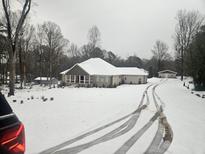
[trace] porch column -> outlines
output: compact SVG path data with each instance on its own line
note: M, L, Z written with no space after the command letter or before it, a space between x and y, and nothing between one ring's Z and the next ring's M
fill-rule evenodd
M76 83L76 75L74 75L74 83Z
M69 83L71 83L71 75L69 75Z
M86 82L86 76L84 76L84 85Z
M67 75L64 74L62 77L63 81L66 82L67 80Z
M90 83L90 74L89 76L89 85Z
M79 77L79 84L81 82L80 79L80 74Z

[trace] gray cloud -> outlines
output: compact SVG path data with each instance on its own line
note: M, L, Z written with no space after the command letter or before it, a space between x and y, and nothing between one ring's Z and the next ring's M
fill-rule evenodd
M87 42L87 33L89 28L93 25L97 25L101 32L102 36L102 42L101 46L106 50L110 50L123 57L135 54L141 57L149 58L151 54L150 50L157 39L160 39L166 42L170 46L171 52L173 44L172 36L174 32L176 11L180 9L186 9L191 10L196 9L205 14L205 10L201 0L125 0L57 0L36 0L38 6L34 8L33 19L35 22L42 22L48 20L53 21L60 25L66 38L80 46Z

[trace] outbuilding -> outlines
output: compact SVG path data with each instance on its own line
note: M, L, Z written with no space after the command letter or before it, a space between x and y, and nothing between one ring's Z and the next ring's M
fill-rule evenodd
M177 72L175 72L171 70L165 70L158 72L158 74L159 78L176 78Z
M48 77L38 77L34 79L34 83L37 84L42 84L46 85L51 84L58 84L58 80L55 78L53 77L50 81L50 78Z

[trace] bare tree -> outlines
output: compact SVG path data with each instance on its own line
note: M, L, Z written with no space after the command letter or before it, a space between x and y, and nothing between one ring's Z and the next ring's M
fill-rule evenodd
M72 57L76 57L81 56L80 50L79 50L77 45L73 43L72 42L68 50L68 51L71 55Z
M153 58L157 60L157 71L160 71L162 68L162 62L170 59L171 57L169 53L168 52L168 48L167 44L159 40L157 40L152 50L153 56Z
M5 24L6 29L7 37L9 45L9 51L8 49L9 57L9 91L8 95L14 95L15 76L15 71L16 57L17 47L18 45L20 32L27 16L30 10L31 6L31 0L24 0L23 6L20 17L17 21L17 25L16 27L12 27L11 14L11 7L10 5L11 1L9 0L2 0L2 2L4 13L6 20L6 26Z
M81 50L82 56L85 60L86 59L90 58L90 53L94 50L92 46L90 45L92 44L85 44L87 45L83 45L80 50Z
M66 47L68 43L68 40L65 39L62 34L61 31L60 27L56 24L52 22L46 22L42 25L43 35L43 43L48 49L48 56L49 70L49 74L50 80L52 79L54 71L53 68L55 64L56 66L58 62L59 64L58 58L60 54L62 54L64 47ZM51 84L52 84L51 82L50 86L51 88Z
M6 63L7 63L8 56L7 49L8 51L7 47L8 48L6 39L4 35L2 34L0 34L0 85L5 83L6 69L7 69L6 65L7 67Z
M178 55L180 63L181 80L183 80L184 70L184 57L186 53L188 50L190 44L194 37L198 32L204 20L204 16L203 18L198 11L193 11L179 10L176 18L177 22L175 30L175 48L178 53L177 55Z
M34 35L34 30L35 30L34 26L27 23L23 26L23 27L21 31L21 34L19 40L19 51L18 49L19 56L19 60L20 76L20 88L23 88L23 82L25 87L26 81L26 55L28 54L29 50L31 47L32 43L32 39Z
M39 73L40 81L42 80L43 70L43 44L44 46L43 42L44 38L43 39L44 33L44 31L42 25L37 25L34 42L36 46L37 50L34 50L39 53L37 54L39 58Z
M101 35L100 32L97 26L93 26L89 31L88 33L89 45L90 43L93 49L98 46L100 45L101 37L100 39Z

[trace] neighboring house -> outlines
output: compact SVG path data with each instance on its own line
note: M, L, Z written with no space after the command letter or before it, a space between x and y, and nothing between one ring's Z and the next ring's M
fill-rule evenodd
M176 72L169 70L165 70L158 72L158 74L159 78L176 78L177 72Z
M15 78L15 83L20 83L20 75L16 75ZM5 78L5 82L9 83L9 79L10 79L9 75L9 71L6 79L6 76L4 76Z
M38 77L34 79L34 83L37 84L43 84L47 85L51 83L52 84L58 84L58 80L56 78L52 78L50 81L50 78L46 77Z
M67 85L77 84L78 85L83 86L110 87L114 87L121 84L125 83L126 84L140 84L147 83L147 79L148 73L144 69L140 69L135 67L116 67L105 61L99 58L92 58L80 63L78 63L69 69L62 72L61 73L62 77L62 81Z

